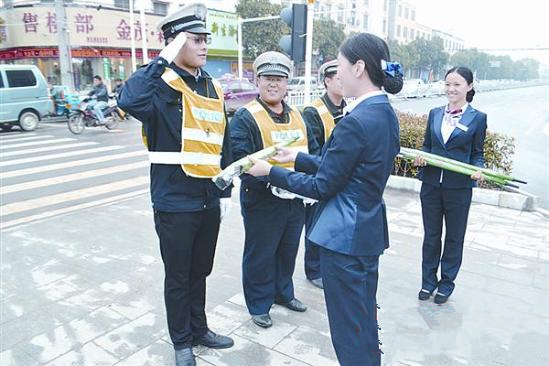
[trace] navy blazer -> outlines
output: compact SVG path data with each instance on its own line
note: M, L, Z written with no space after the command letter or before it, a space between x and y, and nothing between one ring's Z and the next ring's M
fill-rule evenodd
M392 171L395 157L399 151L399 127L398 120L385 94L368 98L360 103L338 123L323 148L320 157L299 153L296 159L296 173L280 167L272 167L269 177L271 184L319 201L318 209L307 236L309 240L330 250L349 255L363 256L370 255L380 255L389 245L385 206L382 197L387 180Z
M480 167L484 167L484 144L487 126L487 118L486 114L473 108L470 104L459 120L460 125L466 126L467 131L456 127L445 144L442 137L441 131L441 127L444 116L445 106L432 109L429 114L425 136L422 150L428 152L463 162ZM447 188L472 188L476 182L466 175L449 171L444 171L443 178L441 186ZM425 183L432 185L439 186L440 184L441 168L426 166L420 170L419 178Z

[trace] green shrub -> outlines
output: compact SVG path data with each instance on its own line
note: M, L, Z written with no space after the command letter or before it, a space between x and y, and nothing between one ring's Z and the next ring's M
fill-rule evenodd
M485 166L487 168L507 174L511 174L512 170L512 156L514 153L514 138L501 134L488 131L486 136L484 148ZM427 120L427 115L421 116L409 113L405 113L397 111L400 125L400 142L402 147L420 149L423 143ZM408 177L414 177L418 174L419 169L406 160L396 157L393 174ZM480 187L487 188L496 188L496 186L487 183L483 183Z

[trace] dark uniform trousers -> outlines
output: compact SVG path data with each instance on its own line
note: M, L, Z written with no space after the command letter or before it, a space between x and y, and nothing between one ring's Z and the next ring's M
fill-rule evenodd
M175 349L191 347L193 338L199 337L205 334L208 329L205 311L205 300L206 278L212 271L214 257L220 222L220 207L194 212L162 212L155 210L154 216L155 226L160 242L160 248L165 270L165 289L164 293L169 333Z
M423 245L422 276L422 288L431 292L436 288L439 293L449 296L455 288L455 280L462 262L463 246L472 194L472 188L460 188L452 189L423 183L420 194L423 222L425 232ZM441 239L442 235L443 219L445 226L445 236L443 253L441 258L442 243ZM441 268L441 278L439 282L437 275L439 264Z
M268 313L274 302L288 302L294 298L294 290L292 278L295 266L295 260L298 250L300 238L305 219L305 210L302 200L298 199L277 199L246 201L242 207L242 213L245 230L245 244L243 257L242 276L244 293L247 306L251 315L259 315Z
M319 246L320 256L320 263L332 342L340 365L345 366L372 366L381 365L381 353L379 347L376 292L377 292L379 255L365 256L350 256L327 249Z
M305 245L304 264L305 272L307 279L312 280L316 279L321 278L320 267L319 250L319 246L309 240L305 237ZM311 205L307 204L305 207L306 216L305 223L305 227L306 231L312 226L317 206L316 203Z

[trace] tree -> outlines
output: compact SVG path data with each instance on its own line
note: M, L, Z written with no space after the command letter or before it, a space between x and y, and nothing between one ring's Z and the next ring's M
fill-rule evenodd
M279 19L247 23L242 24L242 39L244 56L248 58L254 59L260 54L267 51L280 51L278 44L281 35L289 33L289 28ZM267 0L240 0L236 6L236 14L243 19L266 16L279 15L282 8L280 5L272 4Z
M389 49L390 51L391 61L395 61L400 63L404 69L404 74L410 76L415 68L419 61L419 55L416 51L415 53L413 48L406 45L400 45L396 40L390 40L388 43Z
M339 48L345 39L345 35L343 29L339 26L331 19L326 18L322 18L314 21L313 48L319 50L319 58L324 62L337 58Z
M420 39L416 39L407 45L412 53L419 55L419 59L416 64L412 64L412 67L416 67L420 69L431 71L436 75L442 73L446 67L449 58L448 54L444 51L443 40L438 37L434 37L430 40Z

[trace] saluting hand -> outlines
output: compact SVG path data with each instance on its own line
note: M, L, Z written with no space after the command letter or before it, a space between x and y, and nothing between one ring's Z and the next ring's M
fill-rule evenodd
M181 32L169 43L162 50L159 55L161 57L165 59L169 64L175 59L178 54L180 50L184 45L187 39L186 32Z
M265 176L269 175L272 165L265 161L260 159L257 159L251 156L247 156L252 162L254 164L246 173L251 175L255 177L261 176Z

